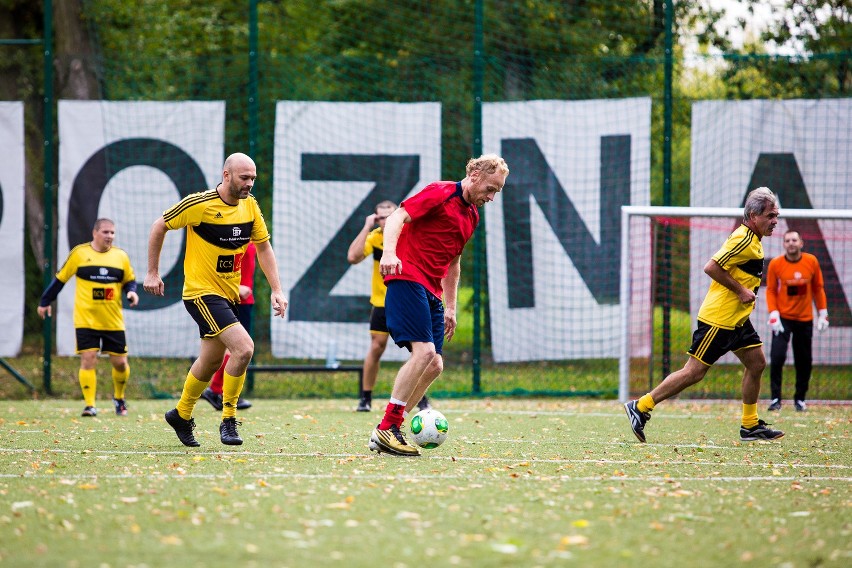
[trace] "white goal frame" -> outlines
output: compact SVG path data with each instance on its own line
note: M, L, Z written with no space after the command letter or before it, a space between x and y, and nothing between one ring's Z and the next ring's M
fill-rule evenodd
M742 218L743 208L640 206L622 206L621 211L620 291L622 324L621 335L621 345L619 365L619 386L618 393L619 401L626 402L629 396L629 384L630 310L631 286L630 277L629 230L631 217L700 217L731 218L733 222ZM852 210L824 209L781 209L781 218L840 220L852 220Z

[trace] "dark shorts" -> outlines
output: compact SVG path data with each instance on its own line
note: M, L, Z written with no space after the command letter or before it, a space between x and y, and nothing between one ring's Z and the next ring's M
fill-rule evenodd
M386 318L388 330L395 343L410 350L412 342L434 343L436 354L441 354L444 340L444 308L442 302L419 283L402 280L393 280L388 283L385 302Z
M237 304L228 301L223 297L215 295L206 295L192 300L184 300L185 307L199 327L200 336L202 339L215 337L227 328L239 322Z
M76 336L76 349L77 353L85 351L100 351L107 354L114 355L126 355L127 351L125 331L109 331L97 330L89 328L75 328Z
M238 317L239 321L246 330L249 331L252 329L253 311L254 304L238 304L237 308L238 312Z
M727 352L733 352L752 347L762 346L762 341L748 319L743 326L731 330L718 327L699 321L698 326L693 335L693 342L687 353L706 365L711 366Z
M386 318L386 311L384 307L379 307L373 306L371 311L370 320L370 332L380 334L388 334L388 330Z

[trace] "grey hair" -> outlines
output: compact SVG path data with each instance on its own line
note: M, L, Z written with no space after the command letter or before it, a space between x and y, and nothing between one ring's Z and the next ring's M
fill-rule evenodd
M767 187L760 187L751 191L747 196L744 206L743 218L746 222L754 216L762 214L768 207L774 206L778 207L778 200L776 195Z

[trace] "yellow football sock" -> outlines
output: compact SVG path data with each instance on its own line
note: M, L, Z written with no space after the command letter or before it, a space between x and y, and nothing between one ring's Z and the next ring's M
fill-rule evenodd
M649 412L653 410L655 406L655 403L649 393L640 398L637 402L637 409L641 412Z
M130 374L130 370L129 365L125 365L124 371L119 371L114 368L112 370L112 377L114 388L114 399L125 399L125 392L126 384Z
M233 376L224 371L223 378L223 389L222 400L223 404L222 419L231 418L236 417L236 405L246 377L246 372L239 376Z
M754 427L758 425L758 417L757 404L747 404L743 403L742 418L742 426L746 428L750 428Z
M207 388L209 382L203 382L198 379L189 371L186 378L181 397L176 407L180 416L185 420L191 419L193 410L196 403L203 391Z
M95 369L80 369L78 373L78 377L84 399L86 406L95 407L97 382Z

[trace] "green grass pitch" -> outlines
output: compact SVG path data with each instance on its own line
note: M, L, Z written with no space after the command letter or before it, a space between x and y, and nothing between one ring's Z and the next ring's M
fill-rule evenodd
M762 566L852 566L852 414L849 406L812 406L806 414L787 409L766 418L788 434L780 442L743 444L738 440L739 404L671 401L658 406L646 430L649 444L637 443L618 402L486 399L433 401L451 424L448 441L418 459L370 455L365 444L380 415L351 412L355 402L344 400L260 400L240 417L244 446L227 448L218 441L219 414L202 401L195 411L201 448L183 448L161 416L175 401L159 400L130 401L130 415L121 419L105 409L96 419L81 418L79 400L0 402L0 566L113 567L277 566L405 567L428 566Z

